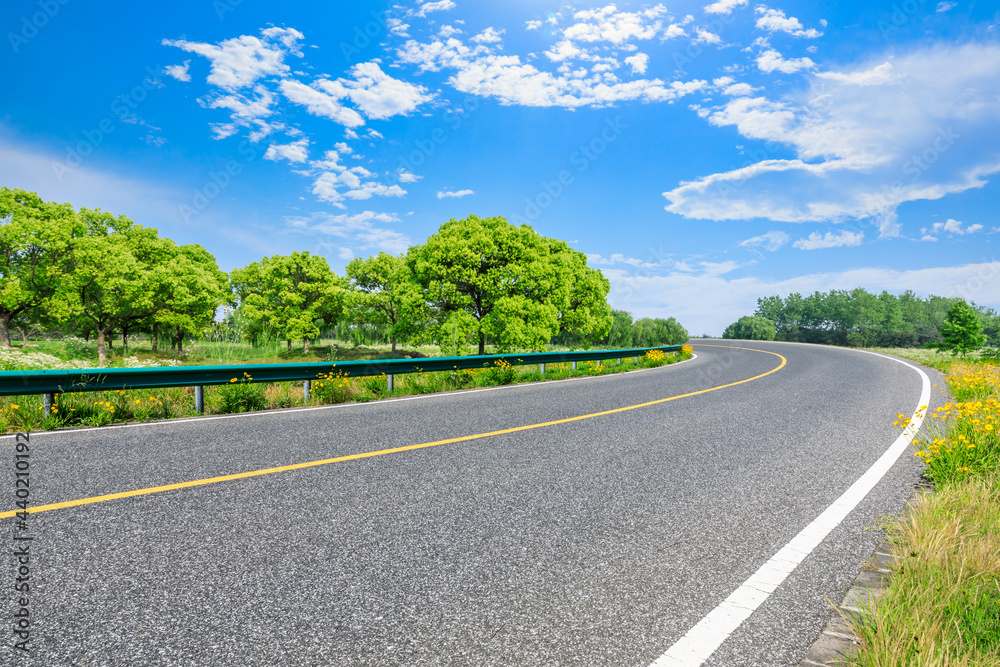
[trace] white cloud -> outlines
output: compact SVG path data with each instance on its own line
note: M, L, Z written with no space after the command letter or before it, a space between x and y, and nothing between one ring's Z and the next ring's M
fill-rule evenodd
M484 44L492 44L500 42L505 31L504 29L498 30L492 27L488 27L480 33L472 37L471 41Z
M921 241L930 242L935 242L938 240L936 237L929 235L926 235L922 236Z
M433 98L424 87L393 78L382 71L377 62L355 64L350 71L352 79L340 78L335 81L324 79L317 81L314 85L338 99L349 99L370 119L385 119L397 115L406 115L423 103Z
M348 262L354 258L354 253L350 248L344 247L339 247L337 254L338 259Z
M410 244L410 240L408 236L393 229L382 227L376 223L391 223L399 221L398 217L389 214L366 211L354 215L342 214L336 215L319 213L306 217L289 217L284 220L291 231L320 236L324 235L340 239L348 239L351 243L365 249L383 250L390 253L397 254L406 251ZM336 243L325 243L332 248L337 248L340 259L349 259L343 251L352 252Z
M306 137L298 141L288 144L271 144L264 155L264 159L272 160L276 161L280 159L286 160L292 163L304 163L308 158L308 146L310 142Z
M176 65L168 66L163 69L164 73L180 81L187 82L191 81L191 77L189 73L190 60L186 60L180 65Z
M314 115L327 118L344 126L350 128L361 126L365 122L362 116L356 111L341 105L338 96L328 94L295 80L284 80L280 82L281 92L292 102L305 106L308 111Z
M625 59L625 63L631 67L632 73L641 75L646 73L649 60L649 56L644 53L638 53Z
M439 11L447 11L452 9L457 5L451 0L440 0L438 1L425 3L420 6L419 10L416 14L417 16L424 17L429 13Z
M817 72L816 77L859 86L881 86L895 82L898 78L893 71L892 63L887 61L870 69L851 72Z
M653 275L648 272L630 273L621 269L607 268L601 270L611 283L609 302L613 308L630 311L636 318L673 316L695 336L703 333L720 334L727 325L756 310L756 300L761 296L778 295L784 297L791 293L809 294L815 291L848 290L860 287L877 294L883 290L898 294L910 288L920 295L960 296L989 307L1000 308L1000 262L916 269L903 271L876 268L862 268L830 273L815 273L791 277L784 280L768 280L752 276L727 279L721 276L710 277L693 273L673 272L667 275Z
M933 224L931 228L931 233L947 232L951 235L963 235L975 233L983 229L983 226L979 224L974 224L963 227L963 223L954 219L948 219L945 223L938 222Z
M403 169L398 174L398 178L399 182L404 183L412 183L416 182L423 177L411 173Z
M475 194L473 190L469 189L465 189L457 191L437 191L437 199L450 198L461 198L466 196Z
M302 56L297 43L304 35L295 29L270 28L260 31L264 39L246 35L223 41L216 45L182 40L162 40L163 45L177 47L189 52L201 55L211 61L211 71L206 82L229 91L235 91L253 84L262 77L286 74L290 68L283 62L287 54Z
M762 15L756 22L756 27L771 32L783 32L797 37L814 38L822 36L823 34L814 29L810 29L806 30L799 20L794 17L786 17L783 11L774 9L769 9L759 5L755 10Z
M742 247L753 248L761 247L770 252L776 251L781 247L790 241L790 237L787 233L780 231L771 231L759 236L753 237L745 240L738 244Z
M759 54L756 60L758 68L763 72L768 73L772 72L776 70L788 74L813 67L815 63L807 57L784 59L780 53L773 49L769 49Z
M687 33L678 25L670 25L666 30L663 35L664 40L676 37L685 36Z
M386 24L390 33L396 36L406 38L411 36L407 32L410 26L411 25L404 23L400 18L388 18Z
M747 5L747 0L718 0L704 8L704 12L710 14L719 14L726 15L732 12L737 7Z
M695 44L703 43L708 44L721 44L721 38L717 35L699 26L695 28L696 33L696 37L694 41Z
M526 30L537 30L542 26L542 21L538 20L530 20L526 22Z
M463 31L451 25L444 25L439 29L438 34L441 37L447 39L447 38L457 34L462 34Z
M335 150L329 150L324 154L323 158L309 163L310 169L299 173L315 177L311 191L320 199L330 203L339 208L345 208L343 199L366 200L374 196L387 197L403 197L407 192L396 184L390 186L372 180L376 175L361 166L348 167L340 162L340 154Z
M553 74L522 62L517 55L501 55L494 53L484 45L470 47L453 38L443 42L439 40L425 45L410 40L398 52L399 61L416 65L423 71L451 70L455 73L446 82L461 92L499 99L502 104L545 107L556 106L571 108L590 106L603 106L622 101L662 102L676 99L700 89L706 82L697 80L688 82L675 81L667 84L659 79L646 80L642 79L618 83L609 83L601 73L579 76L579 70Z
M664 194L669 203L666 210L693 218L719 220L763 218L785 222L836 221L852 218L870 222L885 237L899 233L894 209L903 202L935 199L985 185L991 175L1000 171L1000 130L994 121L1000 114L1000 45L973 43L962 45L941 44L894 56L891 69L881 69L884 57L859 65L834 78L810 74L805 88L774 100L762 96L733 98L710 110L706 117L712 126L733 126L746 138L779 144L797 154L797 159L765 159L745 167L683 183Z
M863 232L852 232L848 230L842 230L836 234L829 232L824 235L814 232L810 234L808 238L802 238L793 243L793 247L804 250L810 250L841 247L849 247L861 245L864 236Z
M936 13L943 13L948 11L958 5L954 2L939 2L936 7Z

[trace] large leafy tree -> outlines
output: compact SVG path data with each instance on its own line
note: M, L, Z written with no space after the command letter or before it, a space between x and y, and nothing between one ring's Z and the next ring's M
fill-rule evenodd
M322 327L337 321L342 313L344 291L342 282L330 268L325 258L305 252L294 252L289 256L275 255L232 271L230 278L234 295L239 302L242 313L260 327L265 326L282 338L287 339L289 351L293 340L303 339L303 351L308 351L309 341L319 335Z
M354 322L388 326L392 351L396 350L397 340L406 340L416 332L418 327L427 317L425 304L420 287L415 281L404 257L382 252L367 259L355 258L345 267L351 290L346 294L345 305Z
M723 334L723 339L766 340L775 340L775 324L769 319L759 316L744 316L737 321L726 328Z
M83 225L70 205L44 202L36 193L2 187L0 191L0 347L11 348L10 327L16 318L30 315L47 319L65 318L69 312L65 296L66 278L69 271L74 238L82 233Z
M941 332L944 342L941 347L951 350L953 355L961 354L964 358L968 352L978 349L986 343L986 336L982 334L982 325L979 313L962 299L954 303L947 311Z
M150 324L155 328L163 327L173 346L180 350L185 335L197 335L213 322L217 308L228 300L230 293L229 277L219 269L215 257L199 244L179 246L175 255L165 268L166 288L164 307L155 314Z
M107 362L106 341L115 330L127 330L164 309L171 295L170 265L177 253L177 246L168 239L159 238L155 229L141 227L124 216L117 216L105 211L81 208L79 215L85 226L85 232L76 242L73 254L73 268L68 277L70 309L96 331L99 362L103 365Z
M560 242L540 236L529 225L513 226L501 217L482 218L473 215L461 220L453 219L444 224L424 245L411 248L406 261L423 290L425 300L438 310L440 327L457 335L472 328L479 354L484 354L487 337L502 350L519 348L540 349L560 330L571 331L585 342L602 338L611 326L610 310L604 300L609 286L601 274L586 267L585 257Z

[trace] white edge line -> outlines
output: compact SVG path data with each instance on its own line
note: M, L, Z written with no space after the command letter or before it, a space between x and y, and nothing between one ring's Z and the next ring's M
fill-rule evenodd
M764 564L737 589L652 663L650 667L696 667L703 664L752 614L788 576L848 515L868 494L883 477L912 442L923 422L931 393L931 382L926 373L916 366L891 356L864 350L853 350L889 359L913 369L922 377L922 388L918 405L909 424L880 458L832 504Z
M34 437L85 432L96 432L115 429L168 426L179 424L251 417L266 417L283 414L339 409L359 408L396 402L436 398L482 392L543 386L582 380L595 380L620 376L627 374L658 370L677 366L697 358L693 352L689 359L653 368L640 368L629 371L554 380L543 380L484 388L446 391L361 402L354 402L308 407L289 408L204 417L192 417L156 420L148 422L135 422L102 426L91 426L51 430L32 431ZM17 437L15 433L0 435L0 440Z

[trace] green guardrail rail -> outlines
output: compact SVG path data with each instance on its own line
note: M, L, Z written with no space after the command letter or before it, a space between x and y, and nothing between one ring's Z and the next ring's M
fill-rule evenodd
M350 361L162 367L0 371L0 396L21 395L42 395L46 417L56 393L194 386L196 390L196 406L199 413L203 411L203 386L229 384L234 377L242 381L256 382L304 381L308 399L309 383L321 375L336 373L343 377L376 376L386 374L391 392L393 376L406 373L488 368L503 362L512 365L540 365L543 374L547 364L616 359L641 356L652 350L667 352L679 351L682 345L643 348L565 352L554 352Z

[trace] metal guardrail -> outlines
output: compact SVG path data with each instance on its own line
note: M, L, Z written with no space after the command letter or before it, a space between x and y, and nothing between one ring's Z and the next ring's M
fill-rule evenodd
M511 365L540 365L543 374L546 364L575 362L639 357L652 350L667 352L679 351L682 345L645 348L567 352L554 352L398 359L327 362L128 368L72 369L25 371L0 371L0 396L42 394L46 417L55 393L142 389L187 386L195 387L198 412L203 412L203 386L229 384L234 377L242 381L255 382L304 381L308 400L309 383L323 374L335 373L343 377L353 377L387 375L388 389L392 391L394 374L489 368L504 362Z

